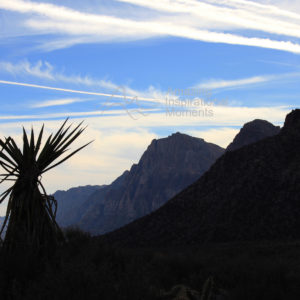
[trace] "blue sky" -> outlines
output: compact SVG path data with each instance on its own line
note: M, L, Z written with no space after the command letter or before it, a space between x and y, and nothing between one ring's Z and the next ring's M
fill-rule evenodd
M137 161L152 139L166 136L179 130L225 147L245 122L258 118L269 120L275 124L282 125L286 113L300 104L300 5L298 0L268 1L230 0L226 1L169 0L69 1L48 1L0 0L0 90L1 94L0 129L1 136L13 135L19 138L21 125L39 127L44 121L49 131L54 130L68 115L76 122L84 119L89 126L81 142L95 138L93 145L58 169L56 173L49 173L45 178L49 192L78 185L108 183ZM172 103L173 116L167 113L166 99L177 100L177 104ZM194 102L188 105L182 104L199 99L204 101L200 106ZM203 115L205 109L211 110L210 116ZM186 91L193 91L188 96Z

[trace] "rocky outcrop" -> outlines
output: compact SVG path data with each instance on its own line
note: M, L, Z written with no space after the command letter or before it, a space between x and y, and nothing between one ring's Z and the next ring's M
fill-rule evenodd
M240 131L236 136L231 144L227 147L226 151L233 151L238 149L249 144L254 143L267 137L276 135L280 132L280 128L279 126L275 126L269 122L268 121L256 119L256 120L247 123L242 127Z

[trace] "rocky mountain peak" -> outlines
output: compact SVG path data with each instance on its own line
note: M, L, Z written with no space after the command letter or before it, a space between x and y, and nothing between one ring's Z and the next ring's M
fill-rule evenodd
M265 120L257 119L247 123L242 127L240 131L234 139L232 143L227 147L227 151L233 151L238 149L249 144L254 143L267 137L273 136L279 133L280 132L280 128L279 126L275 126L271 123Z
M83 215L79 223L79 227L94 234L98 234L110 231L120 227L159 208L177 193L195 181L224 153L224 149L214 144L208 143L201 139L177 132L167 137L153 140L138 162L131 167L130 171L125 173L117 180L107 187L104 194L102 189L94 194L86 201L92 205Z
M283 129L286 130L300 130L300 109L295 109L287 115L285 120L284 127Z

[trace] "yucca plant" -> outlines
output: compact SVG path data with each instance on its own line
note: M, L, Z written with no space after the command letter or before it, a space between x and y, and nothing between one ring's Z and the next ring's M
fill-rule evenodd
M71 125L66 128L67 118L56 133L50 135L42 147L42 141L44 129L43 125L36 139L33 128L29 137L23 127L23 150L19 148L13 138L9 137L0 140L0 165L5 171L0 182L11 181L13 185L0 195L0 204L8 197L8 202L6 216L0 232L0 237L6 228L5 238L2 242L2 249L12 252L17 249L31 249L35 252L42 253L51 249L59 243L63 241L63 235L55 219L57 204L55 199L47 194L41 180L42 174L61 164L90 143L84 145L69 154L65 154L69 147L81 134L86 129L81 126L82 122L72 130Z

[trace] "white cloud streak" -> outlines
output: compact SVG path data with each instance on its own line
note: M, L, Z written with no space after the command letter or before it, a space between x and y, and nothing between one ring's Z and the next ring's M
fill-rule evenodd
M26 60L17 63L13 63L5 61L0 61L0 71L8 72L14 75L22 76L23 75L36 77L42 79L62 82L69 83L78 84L82 84L88 86L98 86L98 87L114 89L118 86L107 80L97 80L93 79L88 76L84 76L76 75L68 76L60 72L56 71L54 67L49 62L45 61L38 61L34 64Z
M37 63L33 64L27 61L22 61L14 64L6 61L0 61L0 71L9 73L15 76L28 78L28 76L48 81L61 82L92 87L101 88L109 92L105 93L94 93L86 91L72 91L81 94L118 98L133 100L137 99L147 101L156 100L153 102L159 102L160 100L165 98L165 94L161 91L151 86L148 89L141 91L134 89L127 85L119 85L108 80L92 78L88 76L72 75L67 75L61 72L57 71L53 65L46 61L38 61ZM111 97L114 95L119 95L121 96ZM59 89L59 91L63 91L65 89ZM66 90L67 92L71 92L71 90ZM35 85L30 87L36 87Z
M108 15L84 13L67 7L50 4L18 0L0 0L0 8L29 15L25 25L37 32L65 34L78 37L73 39L73 43L91 40L98 42L105 41L122 41L162 36L172 36L214 43L220 43L259 47L285 51L300 54L300 44L291 41L279 40L254 36L250 37L234 34L235 30L244 29L300 38L300 25L297 19L297 15L272 7L273 14L260 13L258 7L251 5L252 9L246 9L243 1L235 1L225 2L223 6L215 4L191 0L180 1L176 0L155 0L151 1L141 0L120 0L120 1L139 5L146 8L156 9L158 12L156 17L143 21L138 21L121 16L117 17ZM293 20L281 18L282 14L286 17L293 17ZM170 18L176 16L176 23ZM233 32L223 32L224 28ZM170 17L163 15L163 13L169 13ZM70 39L68 45L73 44ZM67 46L63 42L61 46Z
M177 0L155 0L151 1L143 0L120 0L118 1L134 4L167 12L174 13L187 13L207 21L207 25L215 21L219 26L219 30L225 26L235 28L243 28L262 31L270 33L279 34L296 37L300 37L300 30L299 32L300 25L292 22L284 21L280 19L274 19L274 15L272 15L273 18L267 17L268 13L266 13L267 9L263 14L258 8L254 11L248 9L246 5L249 4L242 1L236 2L235 1L223 2L226 6L214 5L202 1L188 0L183 1ZM283 14L286 15L285 11L277 9ZM300 19L300 15L294 14L298 19ZM289 16L293 14L290 12Z
M194 88L202 89L206 89L213 90L225 88L238 88L253 85L270 82L286 78L299 77L300 73L298 72L294 72L292 73L287 73L275 75L266 75L256 76L231 80L217 79L212 79L205 81L202 82L195 85Z
M152 98L148 98L135 96L126 95L112 94L96 92L92 92L80 90L68 89L56 87L53 87L41 85L26 83L1 80L0 81L1 84L12 85L28 87L42 89L52 90L70 93L98 96L105 97L109 97L107 98L113 99L115 98L124 100L124 99L145 101L148 102L158 102L165 103L165 100L161 99Z
M195 88L206 89L217 89L231 87L238 87L247 85L251 85L255 84L269 81L272 77L264 76L255 76L253 77L240 79L234 80L211 80L195 85Z
M33 108L42 108L46 107L59 106L66 105L78 102L82 102L86 100L75 98L64 98L62 99L57 99L53 100L43 101L36 103L31 106Z
M244 0L208 0L208 2L216 4L224 4L226 5L231 4L235 6L233 7L239 8L246 9L255 13L258 14L268 15L278 17L276 16L283 17L288 17L293 19L300 20L300 14L294 11L291 11L291 6L289 5L290 10L285 9L269 4L265 4L257 2ZM280 0L281 5L284 1Z
M69 83L79 85L83 85L87 87L92 87L103 88L111 93L105 93L61 88L18 82L0 80L0 83L24 86L36 88L56 90L74 93L115 98L125 98L133 100L136 99L150 102L163 103L166 99L168 92L164 92L151 86L146 90L141 91L134 89L127 85L119 85L108 80L92 78L88 76L72 75L66 75L55 70L55 67L46 61L38 61L37 63L33 64L27 61L22 61L14 64L6 61L0 61L0 71L11 74L15 76L28 78L28 76L49 81ZM252 85L260 83L265 83L275 81L280 79L296 77L300 77L300 72L292 72L290 73L276 74L252 76L251 77L225 80L212 78L194 85L193 88L214 89L233 87L240 87Z

